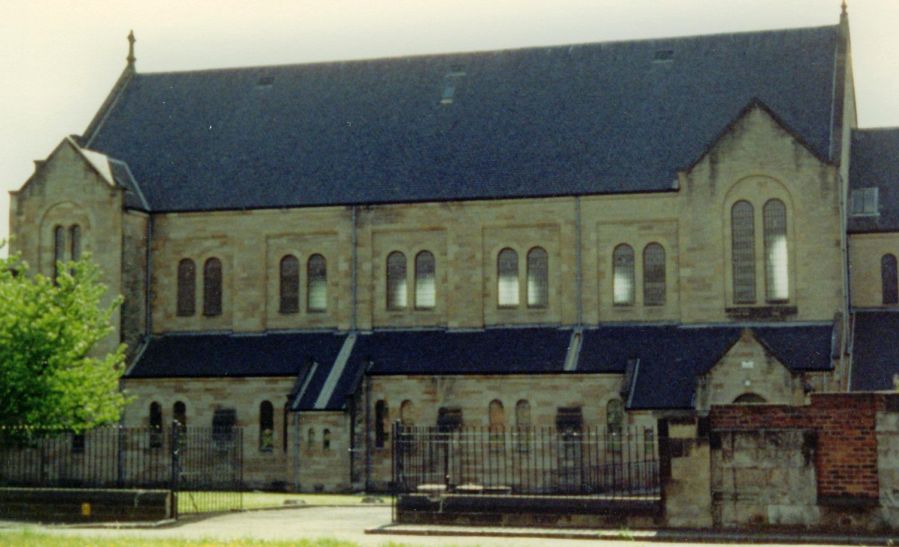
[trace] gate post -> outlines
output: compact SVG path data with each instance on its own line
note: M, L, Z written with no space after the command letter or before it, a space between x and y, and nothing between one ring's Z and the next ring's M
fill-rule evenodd
M172 501L172 514L173 518L177 518L178 495L180 475L180 462L179 445L180 441L179 437L180 429L178 421L173 421L171 427L171 443L170 447L171 453L171 479Z

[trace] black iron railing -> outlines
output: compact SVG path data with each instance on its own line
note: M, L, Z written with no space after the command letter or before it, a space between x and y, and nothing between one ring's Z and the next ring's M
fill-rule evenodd
M36 427L14 427L0 428L0 487L69 488L152 488L169 489L185 498L178 504L188 511L211 511L240 509L242 505L242 430L238 428L185 427L176 422L167 427L131 427L109 426L97 428L81 433Z
M395 424L393 437L394 485L397 493L418 493L439 492L467 494L550 495L599 495L610 498L657 498L660 494L658 444L653 428L630 426L611 431L604 428L589 428L562 430L551 428L466 428L451 430L428 427L411 427Z

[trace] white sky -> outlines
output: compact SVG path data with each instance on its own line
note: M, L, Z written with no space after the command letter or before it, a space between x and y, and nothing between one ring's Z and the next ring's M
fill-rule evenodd
M82 133L125 65L127 31L135 29L138 72L148 72L364 58L424 53L476 50L836 24L839 17L839 0L272 0L268 1L223 0L0 0L0 164L0 241L8 235L8 190L19 188L33 170L32 160L45 158L65 135ZM855 80L861 127L899 126L899 0L849 0Z

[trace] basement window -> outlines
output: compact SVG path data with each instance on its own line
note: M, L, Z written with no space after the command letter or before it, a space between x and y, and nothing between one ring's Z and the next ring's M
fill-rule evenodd
M852 190L850 197L850 213L854 216L873 216L879 214L878 207L879 187L869 187Z

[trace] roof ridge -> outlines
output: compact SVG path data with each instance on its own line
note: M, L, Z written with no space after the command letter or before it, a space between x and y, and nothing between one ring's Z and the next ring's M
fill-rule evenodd
M185 75L207 73L283 69L316 66L352 64L434 58L450 58L464 56L533 51L556 49L560 50L583 47L598 46L618 46L656 42L687 41L726 37L785 33L789 32L816 31L827 29L839 30L839 24L815 26L713 33L655 37L601 41L577 42L573 43L467 50L444 52L403 54L344 59L324 60L294 63L282 63L267 65L249 65L226 67L134 73L134 77Z

